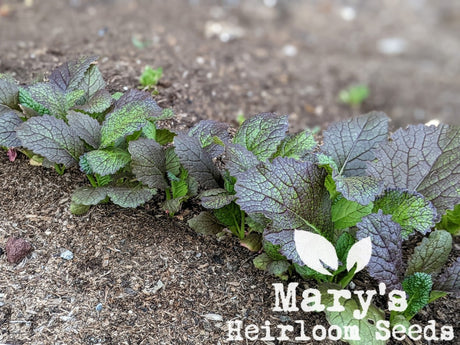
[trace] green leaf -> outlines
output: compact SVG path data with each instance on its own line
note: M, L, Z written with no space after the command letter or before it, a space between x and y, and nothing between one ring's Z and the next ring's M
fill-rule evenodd
M334 224L334 228L337 230L345 229L354 226L361 221L362 217L372 213L373 203L364 206L356 202L348 200L343 197L337 197L333 202L331 208L331 213L332 221Z
M19 115L21 114L16 111L11 110L3 112L0 112L0 146L8 147L18 147L22 145L16 134L16 128L20 126L23 122Z
M96 188L92 187L78 187L72 195L72 203L89 206L92 205L96 205L103 201L107 197L108 187L100 187Z
M188 221L188 225L194 230L199 233L206 235L212 235L221 232L224 228L214 216L209 212L202 212L198 215Z
M17 130L17 136L21 141L23 146L31 150L35 153L41 155L53 163L64 164L67 168L77 164L79 158L84 151L84 143L79 138L77 133L62 120L48 115L42 115L44 116L31 118L20 126Z
M34 113L34 112L40 115L49 114L50 114L50 111L44 106L35 101L32 96L28 89L24 88L20 87L22 88L19 88L19 101L22 107L23 106L26 110L27 108L27 113Z
M156 190L139 186L135 187L110 187L107 194L110 198L113 203L120 206L124 208L135 208L147 202L156 194Z
M419 193L396 189L391 190L386 190L384 195L376 199L374 203L374 212L376 212L380 209L385 214L392 215L393 220L401 225L403 238L406 239L415 231L425 234L430 231L435 225L435 221L437 217L437 213L431 202L428 201L421 195Z
M460 204L457 204L453 210L447 210L445 215L443 216L441 220L436 226L437 229L441 229L446 230L455 236L456 235L460 234Z
M128 152L121 149L107 149L90 151L85 154L87 161L92 171L103 176L115 174L118 171L126 166L130 162L131 158Z
M174 138L177 135L167 129L157 129L156 132L155 140L161 145L166 145L173 142Z
M448 295L448 293L443 291L438 291L432 290L430 294L430 296L428 304L433 302L438 299L444 297Z
M162 209L166 211L170 214L173 215L176 213L180 212L182 205L183 201L184 201L188 198L180 197L179 198L175 198L164 201L162 205Z
M22 96L29 96L33 102L23 104L37 111L42 114L50 114L58 118L64 119L69 109L68 105L68 101L65 94L49 83L37 83L28 87L26 93L20 91L20 99L21 103L25 102Z
M181 164L179 158L176 153L173 147L168 147L165 152L165 163L166 171L173 174L174 175L178 176L180 172Z
M19 89L16 81L12 77L8 75L0 74L0 104L12 109L19 110L21 109L18 107L19 99Z
M404 130L399 129L392 136L390 141L381 144L375 152L377 159L369 164L369 173L373 176L384 181L386 188L400 188L418 192L433 204L440 214L460 203L460 145L460 127L444 125L432 126L417 125L411 126Z
M135 90L131 90L124 94L117 102L114 108L106 117L101 130L102 135L101 142L101 149L112 145L117 144L127 136L139 130L147 124L148 120L161 115L161 109L151 97L148 93Z
M272 260L269 256L263 253L253 259L253 263L256 268L262 270L267 271L267 272L276 276L285 281L288 277L287 273L291 265L287 260Z
M408 306L404 312L404 316L409 320L414 316L429 303L431 288L432 290L432 279L430 275L426 273L417 272L410 276L405 279L402 284L404 290L409 296L408 302Z
M210 189L205 191L200 194L201 202L202 206L209 209L218 209L227 205L231 203L235 199L235 195L230 195L225 189L219 188L214 189Z
M264 240L262 243L264 252L273 260L277 261L280 260L286 260L286 257L280 253L281 247L280 245L275 245L268 241Z
M328 192L324 186L324 181L327 174L326 171L309 162L302 162L289 158L276 157L271 163L263 164L249 170L239 176L235 188L238 202L242 209L249 214L260 213L271 220L274 229L283 230L303 229L316 232L330 238L332 233L331 210L331 203Z
M355 243L355 239L349 233L345 232L340 235L340 236L337 241L335 246L337 254L338 257L341 262L345 264L348 253L350 249L353 245Z
M452 236L446 231L439 230L432 232L428 238L423 238L422 242L415 248L414 252L409 261L406 275L411 275L417 272L421 272L435 275L439 273L447 261L452 247Z
M156 142L154 140L142 138L135 141L130 141L128 149L132 159L132 170L137 180L145 184L151 188L156 188L164 190L169 187L165 177L166 171L166 157L164 149Z
M77 135L89 145L94 148L98 148L100 144L101 136L101 126L97 120L93 118L88 115L72 111L71 110L67 116L67 120L69 125L77 134Z
M139 79L140 84L145 87L149 87L157 85L163 74L163 69L160 67L156 69L153 69L153 68L149 66L145 66L145 68L142 74Z
M369 96L369 92L370 94L369 88L365 85L354 85L340 91L339 96L340 101L347 104L351 106L360 106Z
M272 158L279 157L285 157L297 159L302 160L306 159L312 152L316 148L317 144L311 131L310 130L306 130L296 134L292 134L287 136L280 144L277 149L277 151Z
M329 277L318 272L312 269L307 266L302 266L295 263L294 262L294 266L295 270L303 280L314 279L318 282L321 282L328 281Z
M288 123L287 116L279 117L272 113L263 113L245 121L241 126L233 139L233 143L241 145L254 154L261 161L266 161L276 153L279 145L285 138L288 127Z
M383 345L387 342L382 340L377 340L375 335L379 332L377 328L377 322L385 320L385 316L384 312L372 304L371 304L367 313L363 319L357 319L354 315L354 311L357 310L361 311L360 303L354 297L345 301L341 298L340 302L346 310L339 312L333 312L326 309L334 304L334 299L332 295L327 293L327 289L332 289L341 290L341 287L337 285L328 283L324 283L319 286L319 289L322 293L322 302L326 307L325 313L326 318L330 325L336 325L342 329L342 334L346 334L344 328L345 327L353 327L359 329L359 340L345 340L352 345Z
M180 178L177 180L171 180L171 189L174 200L175 199L187 196L188 192L188 171L184 169L182 169L180 174Z
M231 203L219 209L214 210L214 216L218 219L220 223L225 225L231 230L236 230L240 227L241 221L241 211L239 206L236 203L232 202Z
M88 212L90 208L90 206L88 205L84 205L76 203L72 201L69 208L70 212L74 215L82 215Z

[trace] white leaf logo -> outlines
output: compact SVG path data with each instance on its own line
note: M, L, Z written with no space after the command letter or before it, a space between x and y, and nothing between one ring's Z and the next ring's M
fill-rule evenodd
M308 267L322 274L331 276L332 274L323 266L326 265L334 270L338 270L338 259L336 251L333 245L327 239L320 235L308 231L296 230L294 232L294 240L297 252L303 263ZM361 271L370 261L372 254L372 242L370 237L366 237L353 245L349 250L346 262L347 270L350 272L356 263L357 267L355 273Z
M348 272L349 270L350 272L354 265L357 264L356 273L362 270L369 262L371 258L372 252L372 243L370 237L366 237L353 245L349 250L346 262Z
M299 257L305 264L305 265L314 270L325 275L332 275L323 265L323 263L336 271L338 267L338 258L334 246L326 239L322 236L308 231L296 230L294 232L294 240Z

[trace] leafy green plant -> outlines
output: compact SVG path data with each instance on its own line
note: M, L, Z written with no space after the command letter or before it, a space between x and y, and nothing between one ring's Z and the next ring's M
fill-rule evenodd
M362 104L369 96L370 92L368 87L364 85L352 85L347 88L340 91L339 96L340 101L350 106L359 108Z
M160 67L156 69L154 69L150 66L146 66L142 74L139 79L140 84L145 88L149 89L156 86L163 75L163 69Z

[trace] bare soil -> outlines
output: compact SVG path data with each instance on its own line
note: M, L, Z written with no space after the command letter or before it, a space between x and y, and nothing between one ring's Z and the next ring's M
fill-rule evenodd
M453 124L460 124L460 40L460 5L450 1L385 1L379 2L349 1L356 10L357 17L349 23L340 17L343 1L280 1L276 8L268 8L259 1L188 1L80 0L35 2L28 8L23 1L0 1L0 73L12 73L21 83L39 79L59 63L82 54L100 56L99 65L112 91L138 87L138 78L145 65L164 68L164 75L156 99L162 107L172 107L177 115L174 126L187 127L201 119L215 119L233 122L239 112L249 116L266 110L290 115L293 130L316 126L325 128L329 122L371 110L384 110L393 120L393 127L436 119ZM252 255L233 239L204 238L188 228L186 222L198 209L192 202L176 218L170 218L159 209L157 199L136 210L121 209L113 205L99 205L82 217L73 217L68 210L72 189L87 182L78 171L69 171L60 177L53 171L30 166L24 157L11 164L3 154L0 158L0 247L4 248L8 236L19 236L28 239L35 249L31 256L17 265L8 264L4 255L0 259L0 344L225 344L226 321L238 319L261 325L268 319L273 325L304 319L308 327L327 324L322 313L273 313L274 296L271 284L279 281L252 267ZM441 324L455 324L458 337L458 302L452 298L443 298L422 311L413 321L424 326L432 318ZM340 90L352 83L364 83L370 87L371 95L360 109L351 109L336 99ZM399 36L407 42L402 54L392 56L381 54L376 47L379 39ZM227 43L216 37L207 37L205 27L215 23L241 35ZM367 289L371 283L364 274L356 278L357 288ZM59 257L65 248L75 253L72 260L66 261ZM142 49L132 44L133 37L146 44ZM458 242L452 257L459 255ZM304 287L314 284L297 280Z

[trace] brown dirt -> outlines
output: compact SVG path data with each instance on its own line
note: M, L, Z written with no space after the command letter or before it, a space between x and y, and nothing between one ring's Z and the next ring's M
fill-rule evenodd
M137 79L145 65L163 66L164 74L157 99L163 107L172 106L178 116L176 125L186 127L201 119L234 120L239 112L249 115L264 111L288 113L295 129L318 125L324 128L331 121L356 113L337 101L337 93L348 84L358 82L368 84L372 94L360 111L383 110L394 120L394 126L437 119L459 125L460 95L460 44L458 40L460 7L448 1L430 2L412 1L402 4L394 1L374 2L354 1L358 16L353 22L344 22L339 15L341 1L312 2L284 1L275 9L265 8L260 1L249 0L238 6L224 6L225 1L50 0L27 8L22 1L0 1L10 9L7 16L0 16L0 72L12 73L22 83L38 79L59 63L81 54L100 55L100 67L112 90L137 87ZM268 319L275 325L289 319L271 310L274 302L272 284L278 281L252 267L252 256L233 239L218 240L197 235L186 226L187 211L172 220L161 212L154 201L135 211L108 205L95 206L85 217L74 218L67 210L73 187L86 183L79 172L70 171L60 177L50 170L29 166L23 158L12 164L0 156L0 247L13 235L25 237L36 247L32 256L16 266L8 264L4 255L0 259L0 343L21 344L225 344L225 321L239 318L259 325ZM431 318L442 324L451 324L458 316L458 303L449 297L425 309L414 321L423 325ZM203 35L208 21L223 22L243 28L245 36L226 43ZM406 38L407 50L399 56L384 56L376 50L377 39L394 36ZM308 325L327 324L322 314L291 314L290 320L307 319ZM58 256L65 249L73 250L75 258L66 262ZM151 44L139 50L132 43L133 35ZM290 44L297 48L297 56L285 56L282 48ZM203 316L210 313L220 314L224 321L212 321ZM165 286L155 293L154 288L160 279ZM367 279L361 277L357 281L364 289ZM102 311L96 312L97 303L103 303Z

